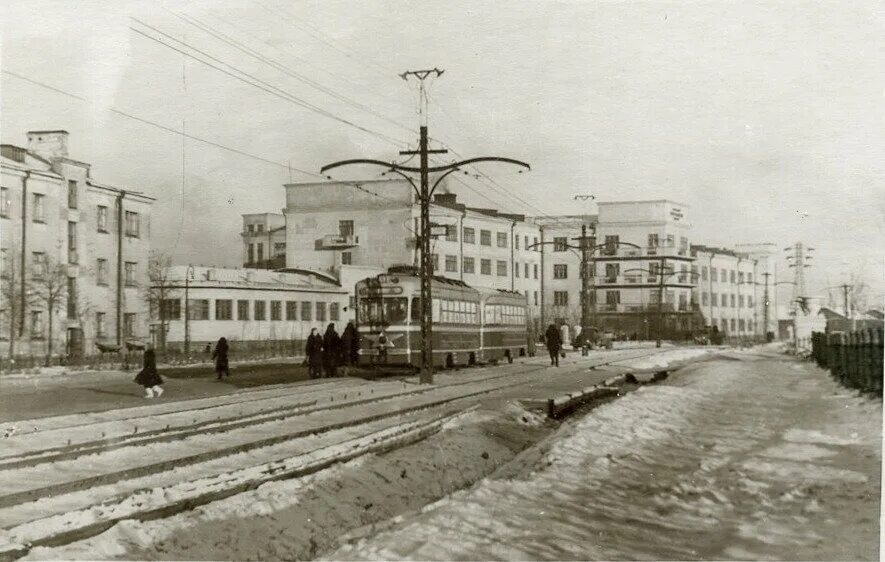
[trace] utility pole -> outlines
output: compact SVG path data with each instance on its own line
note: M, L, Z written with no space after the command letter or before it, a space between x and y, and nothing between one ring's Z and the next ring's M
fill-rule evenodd
M419 241L420 253L419 269L421 302L421 359L420 382L424 384L433 384L432 309L432 295L431 284L432 278L430 204L435 189L444 178L453 172L461 171L461 167L478 162L493 161L510 163L530 170L529 164L513 159L501 157L480 157L467 159L449 164L430 167L428 161L430 154L445 154L448 150L433 150L428 148L428 136L425 81L429 76L440 77L444 71L437 68L405 72L399 75L405 81L415 77L419 82L420 117L418 151L400 151L401 155L420 156L418 167L371 159L354 159L335 162L322 167L321 173L346 165L359 164L372 164L387 168L387 172L400 175L410 183L415 191L420 207ZM432 186L429 185L429 173L441 173ZM419 186L413 180L406 172L419 173Z
M590 299L589 288L588 253L588 241L586 224L582 224L581 229L581 237L580 241L581 253L581 279L582 283L581 300L581 328L582 332L590 327L589 301Z
M797 242L793 246L785 248L784 250L793 254L787 256L787 260L790 262L789 267L794 269L793 294L791 305L791 313L793 317L793 325L794 353L798 354L798 336L797 332L798 324L798 316L801 303L807 302L807 295L804 270L811 266L806 262L813 257L809 254L814 248L804 246L801 242Z
M764 331L763 329L765 340L767 341L769 329L770 300L769 293L769 277L773 275L773 274L767 271L761 275L765 278L764 289L764 308L763 312L764 322Z

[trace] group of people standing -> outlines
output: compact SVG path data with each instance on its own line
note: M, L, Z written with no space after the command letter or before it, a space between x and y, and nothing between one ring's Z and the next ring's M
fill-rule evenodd
M358 365L360 345L359 336L353 322L349 322L340 336L336 331L334 323L329 323L325 332L321 337L316 328L312 328L306 343L305 352L308 364L310 378L333 377L337 376L337 369L339 365L346 367Z

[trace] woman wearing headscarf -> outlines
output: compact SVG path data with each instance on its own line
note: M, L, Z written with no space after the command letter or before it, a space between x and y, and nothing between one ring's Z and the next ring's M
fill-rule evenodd
M307 339L305 350L305 354L308 360L308 370L310 378L319 378L322 374L323 352L323 338L319 334L317 328L312 328L310 334Z
M559 366L559 355L562 344L560 332L554 324L550 324L545 334L545 343L551 359L551 366Z
M341 338L335 330L334 323L329 323L323 338L323 360L325 375L327 377L333 377L337 376L337 365L340 357L341 349Z
M360 344L359 339L359 335L354 324L351 320L347 325L341 337L341 355L343 364L349 367L358 365Z
M135 378L135 382L143 386L146 393L145 398L159 397L163 392L161 385L164 383L157 370L155 352L152 347L148 347L143 356L143 368Z
M230 377L229 368L228 356L229 350L229 346L226 338L222 337L218 341L212 356L215 360L215 370L217 374L217 380L221 380L223 375Z

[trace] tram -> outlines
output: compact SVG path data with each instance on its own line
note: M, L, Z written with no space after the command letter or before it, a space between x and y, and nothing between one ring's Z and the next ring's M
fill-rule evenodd
M530 337L527 297L515 291L472 287L459 280L435 276L431 279L431 292L433 365L441 366L469 365L505 359L509 361L529 353ZM421 363L420 298L420 279L413 268L392 268L386 273L364 279L356 284L356 320L360 336L363 360L372 362L383 360L391 364L410 364L419 368ZM383 347L386 357L380 357ZM383 344L382 334L388 343Z

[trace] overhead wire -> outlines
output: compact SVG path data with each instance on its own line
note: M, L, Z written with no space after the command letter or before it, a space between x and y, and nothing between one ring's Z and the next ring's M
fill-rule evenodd
M132 26L128 27L134 32L148 39L186 56L246 84L257 88L269 94L356 129L398 146L406 146L403 142L383 133L364 127L317 106L246 72L172 36L136 18L130 18L135 22L170 40L183 46L213 61L232 69L234 72L229 71L203 59L183 49L170 44L139 29Z

